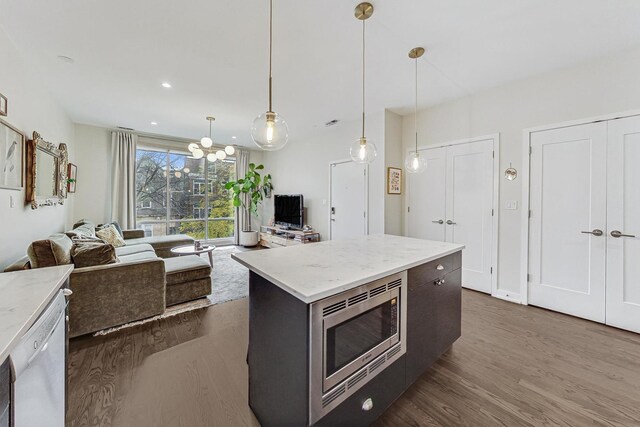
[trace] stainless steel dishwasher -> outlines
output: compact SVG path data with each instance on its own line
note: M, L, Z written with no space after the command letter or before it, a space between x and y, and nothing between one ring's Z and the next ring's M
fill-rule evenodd
M63 427L65 423L65 408L66 356L65 319L66 299L62 289L36 322L22 338L10 356L14 372L14 390L12 402L13 408L14 427Z

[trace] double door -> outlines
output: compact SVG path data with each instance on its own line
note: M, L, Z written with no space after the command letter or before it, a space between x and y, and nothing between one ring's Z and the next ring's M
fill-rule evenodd
M492 289L493 229L494 175L494 139L484 139L471 142L424 150L420 152L427 158L427 168L424 173L409 175L409 197L407 219L407 233L409 237L464 244L462 264L462 286L490 294Z
M640 228L640 170L637 166L640 161L640 116L532 133L531 140L529 255L529 303L543 307L640 333Z

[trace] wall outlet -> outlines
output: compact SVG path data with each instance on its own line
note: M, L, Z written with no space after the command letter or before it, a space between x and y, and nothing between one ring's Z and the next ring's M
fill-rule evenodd
M505 209L508 210L517 210L518 208L518 201L514 200L510 200L505 202Z
M15 208L15 199L13 195L10 195L10 208Z

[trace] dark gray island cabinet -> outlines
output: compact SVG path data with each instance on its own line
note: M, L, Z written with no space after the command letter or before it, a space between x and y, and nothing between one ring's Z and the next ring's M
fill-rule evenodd
M234 254L234 258L250 269L250 296L248 361L249 369L249 404L262 426L365 426L371 424L441 356L461 336L461 252L464 246L395 236L381 235L348 240Z

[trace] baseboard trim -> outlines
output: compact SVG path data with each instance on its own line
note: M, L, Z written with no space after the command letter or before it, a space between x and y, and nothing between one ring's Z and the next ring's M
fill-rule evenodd
M500 299L508 301L514 303L521 304L522 302L521 298L519 293L512 292L498 289L492 296Z

